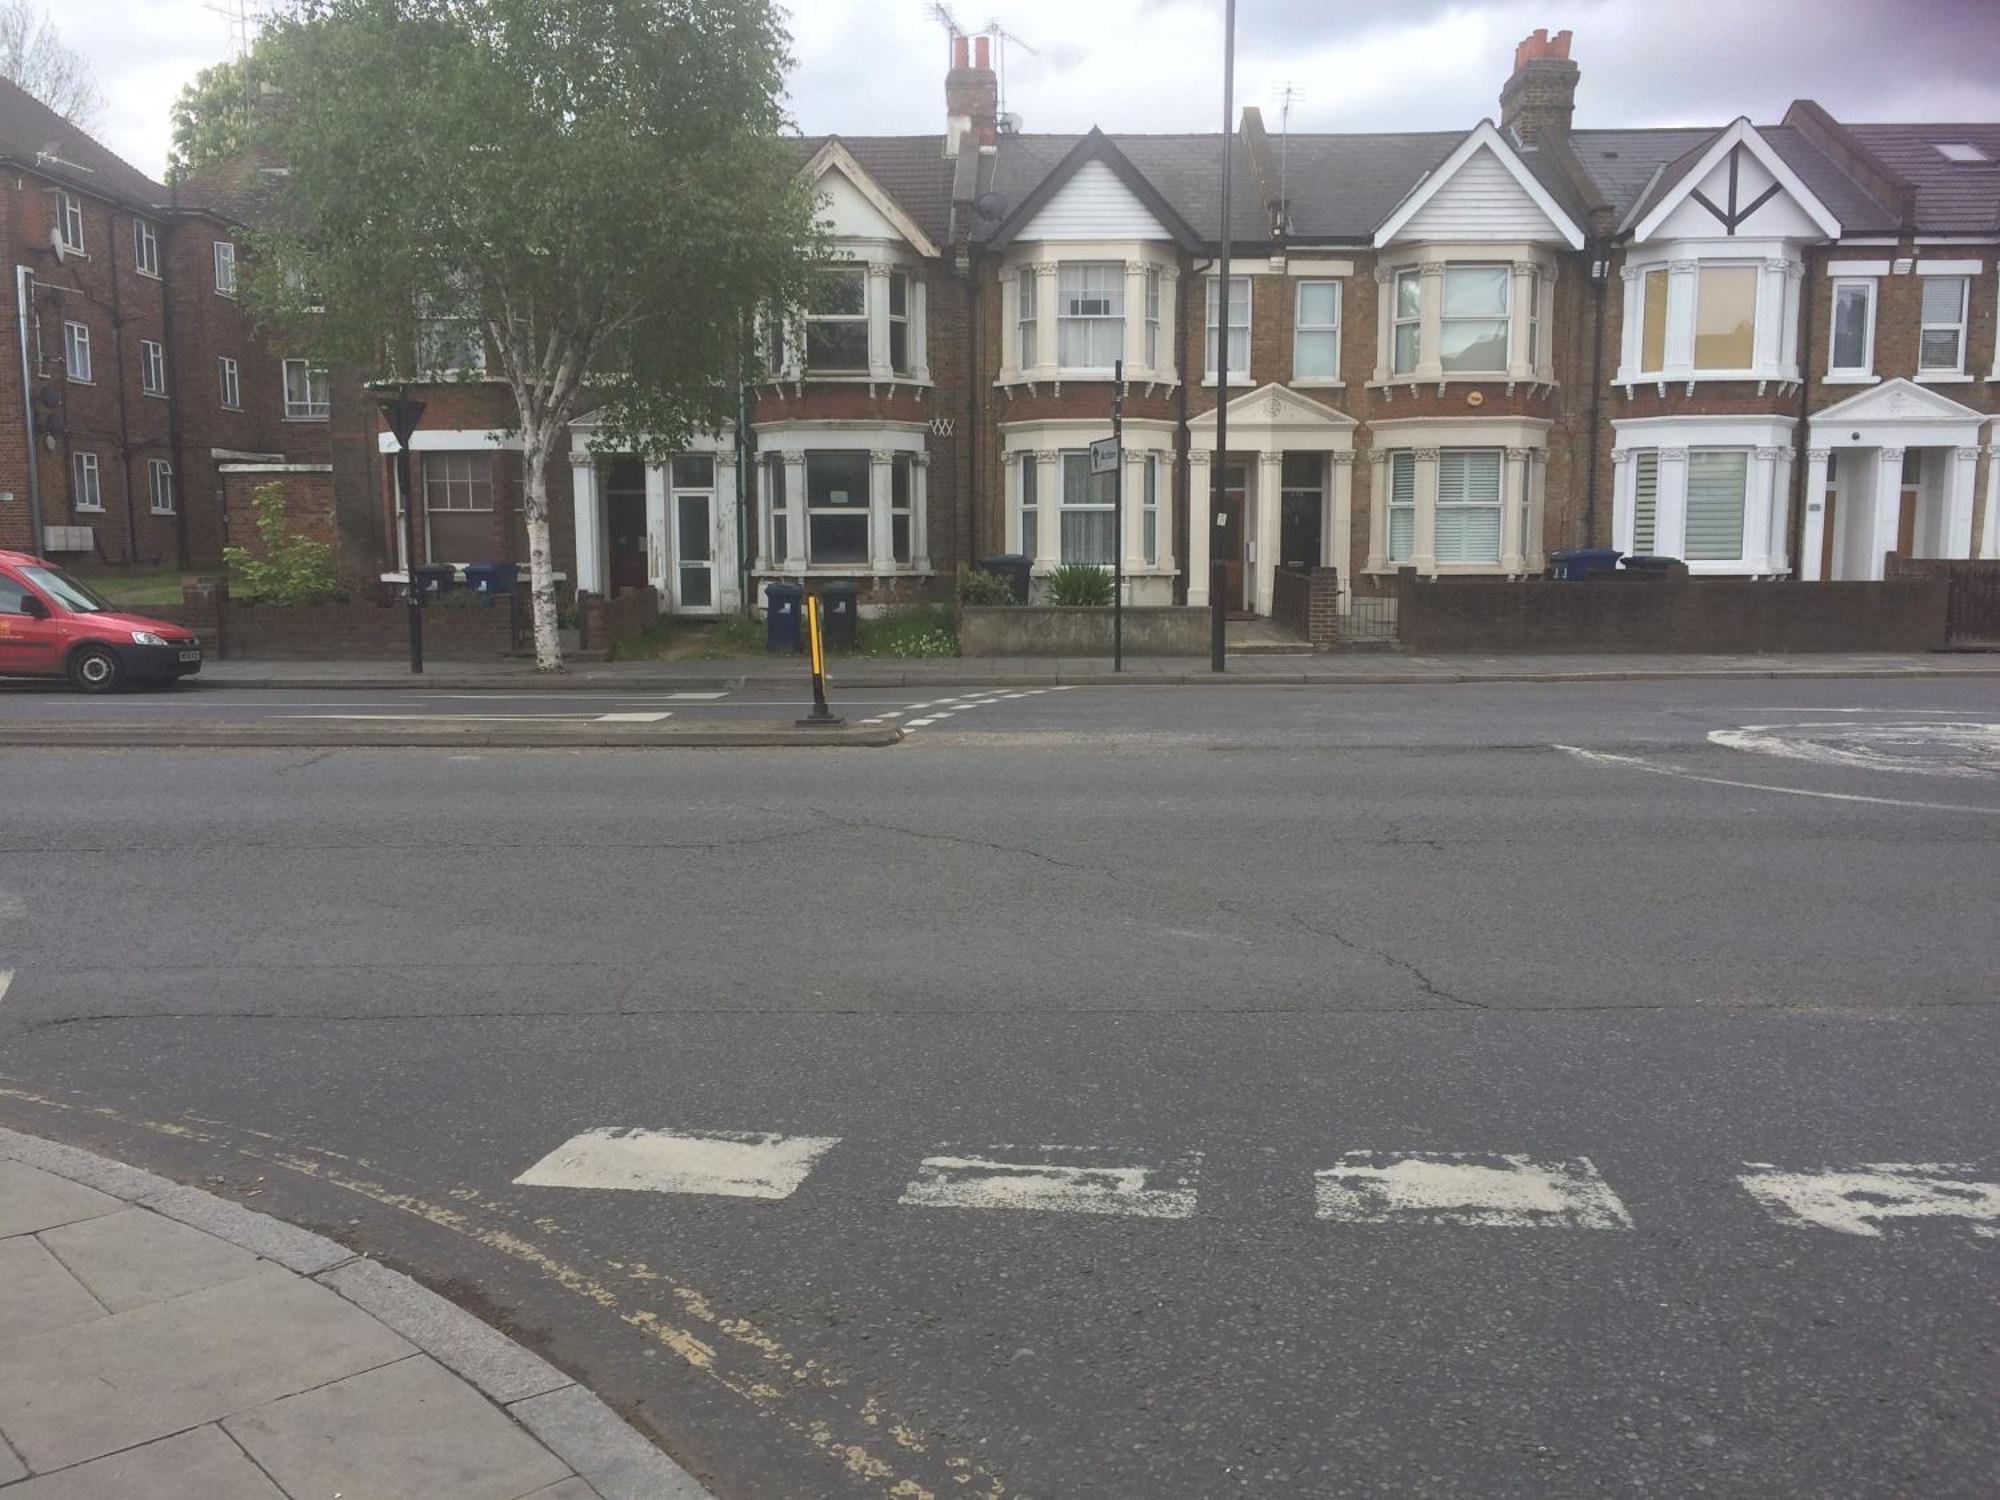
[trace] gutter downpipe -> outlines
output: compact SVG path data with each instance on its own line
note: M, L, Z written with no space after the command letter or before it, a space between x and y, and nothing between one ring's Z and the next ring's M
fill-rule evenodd
M957 561L969 569L975 567L982 547L978 527L979 445L979 400L980 396L978 262L968 243L964 284L967 360L965 467L965 535L961 542L962 555ZM951 596L955 604L958 595L955 576ZM999 550L1005 551L1004 526Z
M1809 394L1812 348L1812 331L1814 246L1802 246L1803 275L1800 297L1798 345L1799 368L1798 417L1794 441L1794 458L1791 488L1792 513L1787 530L1787 539L1792 561L1791 576L1796 579L1803 576L1803 555L1806 505L1811 502L1808 492L1808 450L1811 444Z
M120 463L124 484L127 525L127 565L138 563L137 498L133 483L132 433L127 391L123 315L117 251L118 236L115 230L108 237L109 266L112 274L113 350L118 372L117 385L120 437L119 445ZM149 512L151 508L151 491L149 470L147 492Z
M1600 432L1603 383L1602 373L1605 320L1605 285L1610 273L1609 245L1604 245L1600 257L1594 257L1593 271L1601 269L1601 274L1592 275L1594 306L1594 324L1589 446L1588 446L1583 544L1588 548L1596 546L1595 523L1601 437Z
M175 518L177 561L182 573L191 568L191 549L188 519L194 496L191 474L185 460L183 422L178 376L179 366L173 319L174 289L172 258L163 244L160 259L162 335L167 363L167 393L170 449L176 490ZM178 180L170 183L169 216L176 246L185 227L180 215ZM218 550L229 542L226 501L218 516Z
M28 550L32 555L41 556L46 548L40 488L36 425L34 419L34 396L29 353L29 332L30 286L34 275L30 267L16 264L16 282L20 364L23 392L30 531Z

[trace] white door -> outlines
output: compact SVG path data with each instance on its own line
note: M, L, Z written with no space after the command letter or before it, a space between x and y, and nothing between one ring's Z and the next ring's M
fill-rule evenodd
M714 536L715 497L712 492L675 492L672 497L673 602L677 613L715 613L718 607Z

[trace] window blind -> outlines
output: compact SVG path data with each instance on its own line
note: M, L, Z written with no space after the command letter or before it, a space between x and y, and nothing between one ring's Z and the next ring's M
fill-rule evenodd
M1658 453L1656 449L1638 450L1635 456L1634 507L1632 550L1637 555L1653 555L1657 545Z
M1391 454L1389 486L1388 556L1391 561L1406 562L1413 556L1415 480L1415 460L1413 452L1403 451Z
M1448 450L1441 451L1438 463L1438 501L1436 515L1435 556L1440 563L1498 563L1501 526L1501 455L1499 450Z
M1737 560L1743 555L1743 548L1748 452L1736 450L1696 452L1689 454L1684 548L1683 555L1687 560Z

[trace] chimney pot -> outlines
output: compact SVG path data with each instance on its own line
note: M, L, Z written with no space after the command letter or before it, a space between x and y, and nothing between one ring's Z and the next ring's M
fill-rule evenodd
M1544 138L1565 137L1569 134L1579 71L1571 56L1572 32L1564 29L1551 38L1546 28L1538 28L1517 45L1513 72L1500 92L1501 126L1526 145L1534 145Z
M991 39L985 35L981 35L976 40L975 49L976 67L983 70L991 67Z
M963 69L969 66L969 39L962 35L954 35L952 39L952 66L956 69Z

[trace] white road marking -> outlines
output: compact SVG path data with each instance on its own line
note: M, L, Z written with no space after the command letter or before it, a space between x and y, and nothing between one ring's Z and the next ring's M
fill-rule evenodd
M14 979L15 971L11 969L0 969L0 1003L4 1001Z
M1864 724L1842 721L1831 723L1761 724L1709 731L1708 741L1726 748L1830 766L1954 777L1989 777L2000 770L2000 723L1965 722ZM1936 758L1939 751L1950 759Z
M410 721L438 723L595 721L603 717L593 713L517 714L383 714L314 714L278 715L274 718L350 721Z
M600 1128L577 1135L516 1178L515 1185L692 1194L777 1200L790 1196L839 1138L732 1132L667 1132L628 1128Z
M1103 1164L1109 1153L1088 1148L1053 1147L1003 1148L1008 1157L942 1155L925 1158L898 1200L903 1206L1073 1213L1182 1220L1193 1215L1196 1204L1195 1177L1201 1157L1195 1153L1160 1166ZM1069 1160L1039 1160L1052 1155Z
M918 728L925 727L935 722L935 719L926 717L926 718L915 719L909 720L904 727L913 729Z
M1011 700L1018 700L1028 695L1026 694L1017 692L1001 695L1005 698Z
M664 711L655 712L618 712L608 713L597 716L596 722L607 723L654 723L662 721L672 716L670 712Z
M1588 762L1626 768L1700 783L1836 801L1903 807L1920 810L1945 811L2000 816L2000 807L1942 803L1805 789L1703 775L1678 767L1654 764L1640 758L1590 750L1570 745L1556 744L1551 747Z
M903 716L904 710L887 711L877 717L881 719L895 719Z
M1739 1183L1783 1225L1822 1228L1857 1236L1882 1237L1885 1225L1922 1219L1969 1220L1976 1236L2000 1240L2000 1181L1982 1181L1963 1175L1979 1169L1955 1164L1877 1163L1811 1173L1788 1172L1766 1163L1745 1163L1752 1170L1738 1177Z
M1365 1224L1413 1224L1521 1228L1621 1229L1633 1227L1629 1214L1588 1158L1537 1161L1521 1155L1440 1152L1396 1153L1363 1151L1344 1154L1338 1166L1315 1173L1316 1217L1321 1220Z
M20 919L26 915L26 898L11 892L0 890L0 920Z
M722 699L728 696L727 692L719 691L679 691L665 694L665 699L671 701L710 701Z

